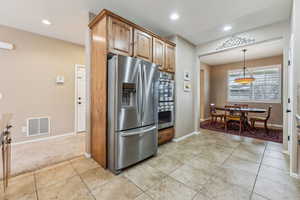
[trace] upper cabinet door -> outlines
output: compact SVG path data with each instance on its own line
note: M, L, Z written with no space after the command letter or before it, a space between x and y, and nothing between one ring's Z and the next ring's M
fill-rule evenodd
M165 54L165 67L166 71L175 73L175 47L171 45L167 44L166 43Z
M132 56L133 50L133 41L132 43L133 37L133 30L132 26L129 25L112 17L109 17L108 30L108 44L109 42L108 48L109 52L117 54L119 54L127 56Z
M152 36L148 34L137 29L135 29L134 32L134 56L152 62Z
M165 43L163 41L156 38L153 38L153 62L158 65L160 70L164 70L165 66Z

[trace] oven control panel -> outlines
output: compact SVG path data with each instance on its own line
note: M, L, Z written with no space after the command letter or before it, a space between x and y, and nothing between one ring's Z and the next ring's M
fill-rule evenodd
M174 102L159 102L159 112L169 111L173 111L174 109Z

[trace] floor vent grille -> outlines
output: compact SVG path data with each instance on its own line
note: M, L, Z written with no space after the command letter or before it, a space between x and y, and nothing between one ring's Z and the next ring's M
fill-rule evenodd
M38 118L31 118L27 119L27 135L30 136L44 135L49 134L50 126L50 118L48 117L42 117Z

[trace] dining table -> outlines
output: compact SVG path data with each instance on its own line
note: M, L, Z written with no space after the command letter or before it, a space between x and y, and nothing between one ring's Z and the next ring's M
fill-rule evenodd
M241 113L241 118L243 121L243 125L246 131L250 132L254 132L251 129L251 127L248 121L247 114L250 113L256 113L260 114L268 112L267 111L267 109L261 108L248 108L250 107L235 108L229 107L231 108L221 107L218 106L214 108L217 110L224 111L229 111L234 113L239 112Z

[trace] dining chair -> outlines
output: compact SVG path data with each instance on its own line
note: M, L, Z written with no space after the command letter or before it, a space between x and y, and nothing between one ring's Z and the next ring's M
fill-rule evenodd
M210 104L210 112L211 120L210 125L211 125L219 120L218 119L219 117L221 122L222 122L225 116L223 115L225 114L219 113L216 111L216 107L215 104Z
M228 129L228 124L231 122L235 122L239 124L239 133L240 135L243 130L243 117L241 111L241 107L236 105L226 105L225 108L225 115L224 119L225 123L225 130L227 133ZM233 110L235 111L232 111Z
M266 134L270 134L269 133L268 125L267 124L270 117L271 116L272 106L269 106L268 110L267 115L263 117L255 116L250 118L251 126L251 128L255 128L255 123L258 122L262 122L264 123L264 127L266 132Z

